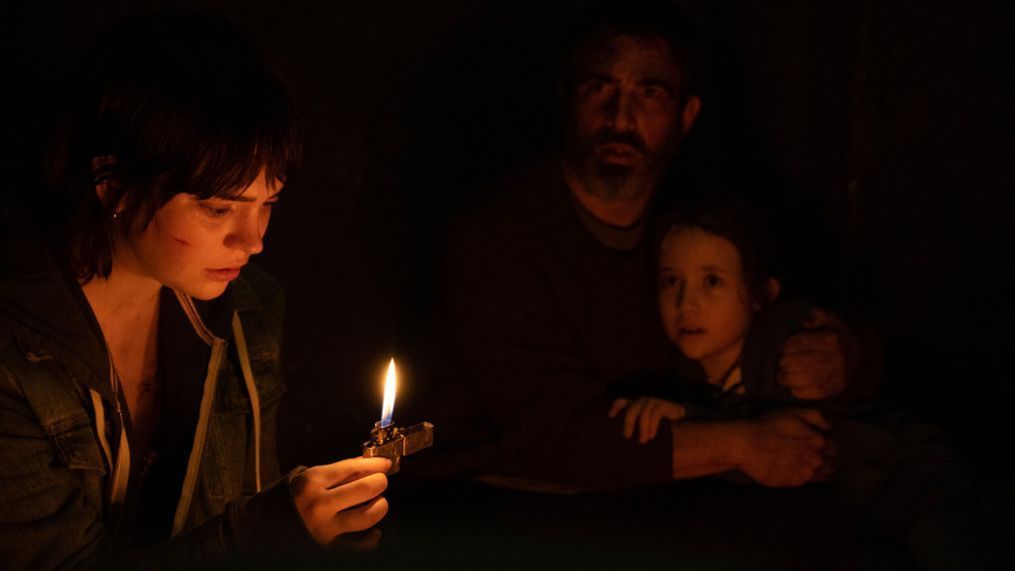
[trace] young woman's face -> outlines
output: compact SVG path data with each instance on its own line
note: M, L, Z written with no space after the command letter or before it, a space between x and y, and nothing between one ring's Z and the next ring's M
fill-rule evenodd
M250 257L260 252L272 209L282 185L278 180L268 181L263 169L255 181L240 194L232 198L212 198L200 201L193 194L179 193L159 209L148 227L138 236L117 245L116 262L123 269L143 277L147 277L199 299L212 299L222 294L230 281L236 278Z
M736 248L730 241L697 228L682 227L670 231L662 243L658 274L658 298L663 323L668 337L688 357L702 362L708 372L710 361L721 368L730 368L739 356L750 325L753 308L743 274L741 260Z

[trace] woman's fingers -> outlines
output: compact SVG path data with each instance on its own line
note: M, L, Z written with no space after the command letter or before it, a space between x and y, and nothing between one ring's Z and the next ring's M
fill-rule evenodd
M338 534L361 531L370 528L379 522L386 514L389 508L387 500L382 497L377 497L364 506L359 507L342 511L335 516L335 521Z
M361 531L369 528L378 523L388 511L388 504L386 498L380 497L374 499L365 505L332 514L324 520L319 522L315 536L321 545L334 544L339 537L345 534Z
M307 470L304 474L314 482L325 488L333 488L349 482L355 481L371 474L386 473L391 467L391 461L381 457L367 458L359 457L339 461L331 464L316 466Z
M293 497L297 510L314 539L323 546L331 543L339 534L368 528L382 518L387 511L387 502L380 495L387 488L387 478L383 471L390 469L390 461L382 458L354 458L327 465L310 468L297 476L293 481Z
M366 502L380 495L387 488L387 477L381 473L375 473L337 487L326 492L331 504L330 508L335 512L339 512Z

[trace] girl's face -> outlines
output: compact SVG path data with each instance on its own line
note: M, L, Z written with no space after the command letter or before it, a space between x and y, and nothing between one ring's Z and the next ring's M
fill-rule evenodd
M736 248L729 240L692 227L676 227L668 233L662 243L658 273L658 297L663 324L669 338L687 357L701 362L711 380L729 370L738 359L749 328L754 308L744 278L740 257Z
M236 278L250 257L263 249L263 240L274 204L282 187L280 180L268 181L263 169L253 183L237 196L230 198L215 197L200 201L193 194L179 193L159 209L150 224L141 234L116 244L116 265L126 271L181 291L198 299L212 299L222 294L230 281Z

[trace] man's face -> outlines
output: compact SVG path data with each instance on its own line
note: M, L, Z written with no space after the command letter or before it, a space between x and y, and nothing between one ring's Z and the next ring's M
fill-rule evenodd
M596 48L589 49L578 58L576 79L570 94L569 156L590 193L608 199L638 196L653 190L697 114L697 97L685 104L680 97L681 68L666 41L658 37L633 37L620 35Z

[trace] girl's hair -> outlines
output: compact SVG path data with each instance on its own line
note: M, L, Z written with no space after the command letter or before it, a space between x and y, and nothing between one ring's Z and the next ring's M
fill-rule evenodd
M770 278L781 279L782 265L777 242L764 215L744 199L728 198L697 205L687 205L678 211L663 218L657 228L657 260L662 241L671 233L682 228L698 228L707 233L727 239L733 244L739 255L744 279L751 301L763 307L771 303L769 285Z
M219 17L193 12L165 12L126 19L106 32L86 55L85 63L71 90L73 100L57 133L48 160L50 181L64 195L58 223L70 265L81 280L108 276L112 264L115 235L143 231L161 207L179 193L190 193L201 199L239 194L264 170L269 181L282 180L299 162L301 143L294 109L277 75L254 45ZM95 188L104 182L108 195L100 202Z

